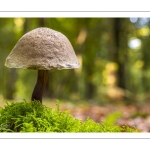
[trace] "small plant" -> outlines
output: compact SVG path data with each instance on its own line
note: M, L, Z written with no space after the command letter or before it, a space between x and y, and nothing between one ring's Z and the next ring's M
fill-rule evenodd
M45 106L38 101L32 101L28 103L26 101L22 102L18 102L14 103L14 102L10 104L6 103L5 107L0 109L0 132L134 132L138 130L131 128L127 126L121 127L117 125L115 125L112 120L111 123L107 123L112 119L107 119L113 117L108 117L102 124L94 122L93 120L88 117L86 121L82 121L73 117L69 112L70 111L60 111L60 109L59 102L56 103L56 108L50 108Z

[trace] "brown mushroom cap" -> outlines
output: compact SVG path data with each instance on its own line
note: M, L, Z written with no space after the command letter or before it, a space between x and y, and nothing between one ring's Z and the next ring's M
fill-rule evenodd
M6 59L5 66L9 67L10 68L16 68L33 69L41 70L62 69L67 69L78 68L80 65L72 46L66 36L65 36L61 33L56 31L49 28L41 27L42 28L37 28L29 32L22 36L14 47L11 52Z

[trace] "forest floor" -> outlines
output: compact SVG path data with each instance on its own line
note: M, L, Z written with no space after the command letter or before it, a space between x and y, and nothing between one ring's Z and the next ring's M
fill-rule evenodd
M64 111L65 110L69 110L72 116L73 116L78 119L80 119L84 121L89 117L96 122L101 123L105 118L111 114L116 113L120 113L121 115L122 116L117 119L116 118L115 124L120 125L120 126L127 125L134 128L135 127L141 132L150 132L150 107L148 104L144 104L140 106L131 105L115 104L109 104L101 106L96 104L89 104L85 102L83 102L76 104L69 102L60 102L60 110ZM51 101L53 102L45 102L46 106L55 107L56 107L56 101Z
M133 105L115 104L108 104L104 105L92 104L87 102L81 101L83 102L75 102L63 101L59 101L60 103L60 109L61 111L68 110L72 116L83 121L84 121L89 117L96 122L101 123L102 123L105 118L111 114L116 113L120 113L121 115L121 117L117 118L115 122L115 124L122 126L124 125L128 125L128 126L137 128L140 132L150 132L150 108L149 104L145 104L138 106ZM44 100L43 103L45 105L48 107L56 108L56 100ZM5 103L1 101L0 103L0 107L4 107Z

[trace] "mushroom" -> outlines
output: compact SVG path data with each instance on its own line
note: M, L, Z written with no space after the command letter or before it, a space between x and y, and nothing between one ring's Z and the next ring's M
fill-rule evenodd
M48 79L48 70L56 69L60 70L61 69L68 69L79 68L80 65L72 46L70 42L66 36L59 32L45 27L39 27L23 35L16 44L6 59L5 66L11 68L16 68L31 69L38 70L38 74L37 81L32 94L31 100L39 100L42 104L42 95Z

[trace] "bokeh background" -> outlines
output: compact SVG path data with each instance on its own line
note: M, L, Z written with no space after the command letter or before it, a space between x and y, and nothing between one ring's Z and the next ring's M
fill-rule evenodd
M150 88L150 18L0 18L0 97L1 105L3 105L2 101L5 100L11 101L12 100L18 101L23 99L30 100L32 92L36 82L37 75L37 71L33 70L19 69L11 69L4 66L6 58L22 35L38 27L47 27L58 31L67 36L71 43L81 65L79 69L49 71L49 76L48 83L44 92L43 101L48 104L52 101L57 99L65 102L69 102L69 109L73 108L72 103L83 104L82 107L90 104L96 107L92 107L76 111L74 115L78 116L80 112L85 115L80 116L82 119L86 116L94 114L93 118L97 121L100 121L103 116L109 112L114 112L114 110L120 110L120 106L128 122L129 121L128 116L136 112L136 115L141 113L140 119L144 117L148 119L147 122L136 120L132 125L143 123L139 128L144 131L150 131L150 117L148 117L149 112ZM97 115L101 115L97 118L95 116ZM148 125L147 129L144 125ZM126 124L129 123L127 122L122 122ZM105 105L109 106L104 108Z

